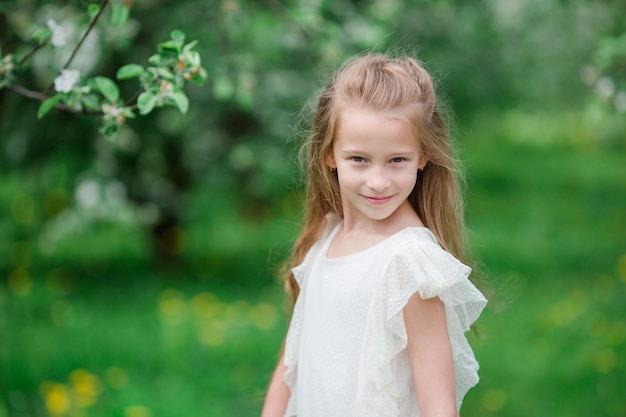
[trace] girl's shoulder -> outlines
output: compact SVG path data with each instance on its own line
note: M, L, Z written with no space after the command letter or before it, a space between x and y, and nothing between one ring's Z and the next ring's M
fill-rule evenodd
M415 245L435 245L436 247L440 247L436 237L432 231L426 227L422 226L412 226L401 229L389 238L396 238L398 246L414 244Z
M408 267L423 269L423 268L461 272L461 275L469 275L471 268L462 262L450 253L441 247L433 233L427 227L410 227L400 231L390 238L389 250L386 257L388 263L401 263Z
M429 257L429 254L436 253L443 250L439 244L434 234L427 227L407 227L400 230L388 237L382 242L383 252L381 255L385 261L390 261L398 257L419 257L424 256Z

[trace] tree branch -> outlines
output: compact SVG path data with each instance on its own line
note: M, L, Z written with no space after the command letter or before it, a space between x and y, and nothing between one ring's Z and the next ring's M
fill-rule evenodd
M75 57L78 51L84 42L86 38L92 30L95 25L100 18L103 12L109 3L109 0L103 0L102 4L97 13L90 23L88 27L76 46L73 50L69 58L65 64L62 69L67 69ZM46 89L43 93L47 95L51 90L54 85L53 81Z
M23 65L32 55L45 46L48 42L49 41L46 41L39 44L31 50L19 60L18 65Z
M128 107L129 106L136 101L139 96L144 90L143 88L141 89L140 89L130 98L123 104L124 107Z
M96 15L92 20L90 24L85 32L79 42L74 49L71 55L66 63L63 67L63 69L67 69L73 60L77 52L80 48L84 42L86 38L92 30L95 25L100 18L103 12L109 3L109 0L103 0L102 4Z
M41 93L36 91L30 90L19 85L9 84L5 88L28 98L40 101L44 101L50 97L44 93ZM104 114L100 111L89 111L85 110L77 111L62 104L58 103L53 107L59 110L74 114L78 114L94 116L100 116Z
M35 91L30 90L25 88L18 85L10 84L5 87L8 89L23 96L40 101L45 101L48 97L46 94Z

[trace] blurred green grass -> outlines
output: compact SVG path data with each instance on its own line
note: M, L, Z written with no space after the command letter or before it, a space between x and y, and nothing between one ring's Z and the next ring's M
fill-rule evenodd
M151 267L142 234L134 225L99 224L69 235L44 254L27 238L5 249L11 261L28 258L27 268L14 268L7 260L0 266L9 278L0 285L0 388L2 393L0 416L51 416L50 410L67 410L66 415L144 417L149 416L246 416L259 414L264 391L286 328L282 290L273 276L297 232L300 199L291 192L263 207L251 209L238 195L206 187L190 196L188 216L181 232L185 236L184 269L159 271ZM626 246L623 233L626 229L626 149L618 145L598 143L574 116L539 117L515 115L501 118L491 116L460 127L462 154L468 173L468 221L490 303L479 323L478 335L469 335L481 365L481 383L466 396L462 416L623 416L626 404L622 389L626 384ZM18 177L0 183L0 194L7 199L23 190Z
M84 414L96 416L129 415L129 407L143 406L152 415L166 416L189 415L249 415L257 412L263 394L261 386L269 373L285 323L280 308L279 292L270 287L237 292L220 289L208 292L205 285L192 284L182 285L163 285L158 278L143 276L144 282L138 283L91 286L88 290L73 289L66 295L59 295L46 285L35 285L26 300L4 294L2 328L3 332L2 373L10 407L14 413L34 409L34 403L49 400L49 409L64 409L62 403L79 404ZM72 374L83 369L93 377L86 387L72 381ZM46 382L64 387L64 398L57 398L44 391ZM85 415L69 411L60 415ZM47 415L41 410L36 415Z
M487 286L492 290L491 304L479 323L484 340L475 340L474 346L482 368L482 382L470 393L463 415L551 416L620 416L626 409L623 388L626 384L626 315L623 308L626 300L626 177L624 148L592 142L593 135L585 130L581 120L560 120L556 116L553 124L564 126L561 130L545 129L540 120L524 120L540 135L548 131L555 132L537 140L524 141L514 137L518 124L501 123L497 128L479 128L467 134L467 145L464 151L469 173L468 218L479 256L485 266ZM567 136L567 132L577 132L578 137Z

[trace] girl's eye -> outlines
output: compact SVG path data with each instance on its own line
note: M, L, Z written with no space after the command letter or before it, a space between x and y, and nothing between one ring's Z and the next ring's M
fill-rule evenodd
M357 163L361 163L365 161L363 157L355 156L351 157L351 159L352 161Z
M395 157L397 158L392 158L391 161L393 163L400 163L405 161L405 158L399 157Z

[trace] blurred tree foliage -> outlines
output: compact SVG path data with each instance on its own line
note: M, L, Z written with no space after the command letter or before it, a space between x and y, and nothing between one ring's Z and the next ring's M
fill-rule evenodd
M333 69L349 56L365 51L394 49L417 54L440 80L452 108L464 120L488 112L503 114L508 110L550 114L555 107L576 109L600 99L603 104L592 104L591 117L603 124L612 121L605 134L615 142L618 123L610 114L624 114L624 64L626 45L623 23L624 2L538 0L522 1L478 0L474 1L326 0L224 0L218 1L140 0L123 3L131 7L129 20L121 27L98 26L74 64L83 71L114 78L116 69L128 62L144 62L152 53L156 42L169 37L170 30L178 28L197 41L210 82L188 92L193 104L185 117L168 107L123 125L111 140L98 134L98 120L53 111L42 120L36 120L38 103L4 89L0 91L0 172L21 172L30 188L22 199L10 201L0 223L4 242L35 238L45 225L74 213L79 222L119 220L144 224L159 259L173 258L180 252L181 238L178 228L185 215L185 197L198 184L214 189L215 196L234 195L243 214L252 219L264 217L272 203L292 186L295 170L294 125L303 103L314 100L315 92ZM34 27L52 18L76 35L86 23L81 16L92 1L9 0L0 5L0 53L24 54ZM19 75L32 88L43 92L60 70L60 62L51 50L43 49L33 56L31 69ZM132 86L121 94L133 95Z

